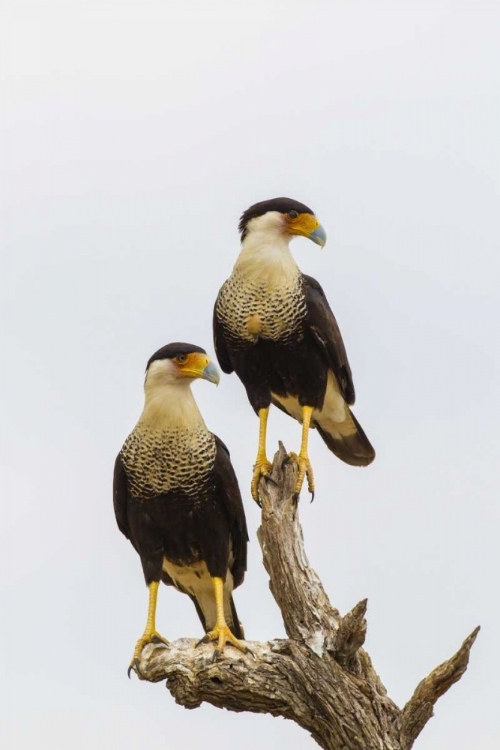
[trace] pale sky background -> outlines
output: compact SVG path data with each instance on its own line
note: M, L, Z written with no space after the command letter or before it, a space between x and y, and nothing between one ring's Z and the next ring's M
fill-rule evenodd
M355 412L378 451L376 464L364 470L344 466L314 433L310 446L318 493L312 506L304 493L300 509L308 554L334 604L344 613L366 595L369 599L367 648L391 698L402 707L422 677L454 652L477 623L482 626L465 678L444 697L416 746L421 750L495 750L500 747L499 528L499 328L500 6L497 1L289 1L3 0L0 21L2 199L2 489L0 626L3 660L0 707L2 749L189 750L217 742L218 749L315 748L312 738L289 721L203 708L189 712L176 705L164 686L126 679L126 668L145 621L147 596L139 559L115 525L110 491L114 458L141 411L144 365L152 352L169 341L184 340L212 350L211 306L238 253L238 215L253 202L285 194L313 207L329 235L324 250L303 239L292 245L299 266L322 282L346 341L358 397ZM236 605L250 640L284 636L280 614L270 594L256 536L260 515L248 492L259 426L237 377L224 376L218 390L201 381L193 387L208 426L228 443L244 496L251 536L248 578L236 594ZM202 634L189 599L162 587L157 627L169 639ZM280 437L290 450L299 448L300 426L273 410L268 431L271 456Z

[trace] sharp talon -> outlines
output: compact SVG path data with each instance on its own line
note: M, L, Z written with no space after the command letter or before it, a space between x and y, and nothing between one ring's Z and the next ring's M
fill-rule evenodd
M200 645L208 643L210 640L207 636L206 634L204 637L197 642L195 648L198 648Z
M257 495L256 497L252 496L252 497L254 501L258 506L258 507L262 509L262 503L259 496Z
M315 496L315 492L314 489L311 493L311 498L310 502L311 504L314 500Z
M133 660L129 667L127 671L128 678L131 679L131 671L135 671L138 676L141 676L141 674L139 666L139 659L135 658L137 659Z
M160 636L154 635L151 639L151 643L162 645L163 647L167 648L167 644L165 640Z
M300 493L296 492L292 497L292 501L296 504L298 504L299 497Z
M275 486L279 483L268 474L264 476L266 480L267 481L275 485Z
M213 664L217 663L218 660L221 655L221 652L216 648L213 653L211 661L212 665Z
M226 646L230 645L240 650L241 652L246 653L247 647L235 637L226 624L216 624L213 630L206 634L206 635L202 642L216 641L214 652L212 659L212 663L217 661L219 657L222 657Z
M250 648L246 647L246 649L245 653L248 653L251 657L255 659L256 658L254 653Z
M272 464L267 459L265 455L260 450L253 468L253 471L251 485L251 494L254 501L262 508L259 498L259 483L261 478L263 477L267 480L273 481L269 478L269 474L272 469Z

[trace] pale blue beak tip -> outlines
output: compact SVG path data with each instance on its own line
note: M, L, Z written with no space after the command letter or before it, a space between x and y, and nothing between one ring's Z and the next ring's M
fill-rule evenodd
M310 239L314 242L322 247L326 244L327 238L326 233L324 229L320 224L309 236L309 240Z
M218 369L216 365L212 362L211 362L204 368L202 378L218 386L220 379L220 374Z

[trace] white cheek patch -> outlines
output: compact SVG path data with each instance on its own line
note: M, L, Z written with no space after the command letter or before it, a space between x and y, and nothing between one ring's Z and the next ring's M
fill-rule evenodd
M178 369L172 359L163 359L161 360L155 360L148 369L146 380L149 383L168 383L176 381L178 378Z
M262 232L269 233L282 233L285 226L285 222L281 213L276 211L270 211L265 214L251 219L247 224L247 233L258 233Z

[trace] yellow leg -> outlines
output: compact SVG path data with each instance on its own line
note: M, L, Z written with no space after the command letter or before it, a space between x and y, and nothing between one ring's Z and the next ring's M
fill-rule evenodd
M260 505L258 494L258 486L261 476L265 476L269 474L272 464L268 461L266 453L266 438L269 407L259 410L259 443L257 457L253 469L253 473L251 485L251 493L254 500Z
M314 479L312 467L308 455L308 440L310 424L313 411L313 407L302 406L302 437L299 455L292 453L289 455L295 459L298 465L299 469L295 490L296 495L299 495L305 476L307 476L309 492L314 496Z
M214 629L208 632L205 636L199 643L207 643L211 641L217 641L217 645L214 654L214 662L223 652L227 641L229 643L245 653L249 652L248 648L234 636L226 623L224 612L224 601L223 597L224 585L223 579L219 577L213 577L212 580L216 604L216 623Z
M143 647L149 643L159 643L168 644L168 641L161 636L155 629L155 621L157 598L159 582L154 581L149 584L149 595L148 612L146 626L143 634L136 644L134 651L133 657L128 670L128 674L129 678L132 669L139 673L138 665Z

